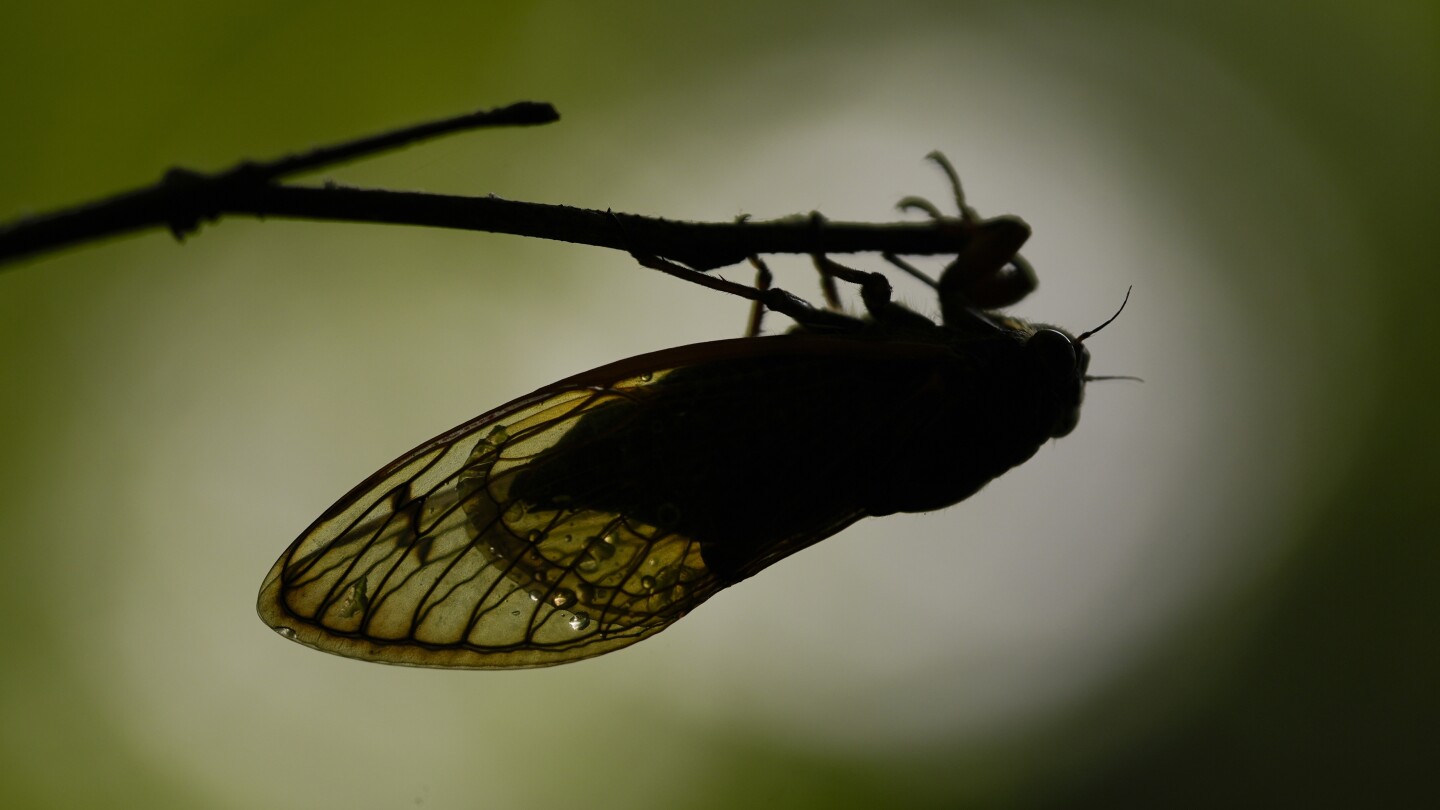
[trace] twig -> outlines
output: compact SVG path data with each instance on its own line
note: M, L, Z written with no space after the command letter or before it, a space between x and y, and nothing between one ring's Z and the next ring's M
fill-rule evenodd
M0 227L0 263L131 231L166 226L180 239L197 229L201 219L216 219L225 209L227 199L250 195L267 188L279 188L272 182L283 177L330 166L449 133L485 127L545 124L559 119L558 113L549 104L522 102L501 108L467 114L260 163L246 161L224 172L209 175L182 168L171 169L159 183L61 211L22 219Z
M829 223L817 214L757 222L696 223L486 197L468 197L333 186L316 187L282 184L277 180L443 135L482 127L535 125L559 120L551 105L527 102L423 124L267 162L245 162L223 172L208 174L172 168L159 183L89 204L0 226L0 264L117 234L165 226L180 239L224 215L416 225L513 234L648 253L703 270L727 266L759 254L880 252L909 255L959 254L969 242L975 226L957 218L939 218L921 223Z

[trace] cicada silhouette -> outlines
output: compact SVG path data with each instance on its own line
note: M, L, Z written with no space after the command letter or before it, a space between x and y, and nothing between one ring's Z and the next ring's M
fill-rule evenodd
M965 204L954 171L942 156L932 155L950 177L962 215L944 222L973 231L967 247L932 284L940 297L941 325L892 301L884 275L854 271L820 258L822 274L860 284L864 318L812 307L775 288L755 297L798 322L789 334L708 342L640 355L572 376L492 410L407 452L344 496L301 535L272 567L259 596L260 617L284 636L323 651L391 664L480 669L546 666L584 659L624 647L663 630L716 593L866 517L935 510L957 503L1076 426L1089 364L1085 338L992 311L1016 303L1035 287L1034 274L1018 253L1030 229L1013 216L982 220ZM942 217L930 203L909 198L901 203ZM691 273L651 256L647 263Z

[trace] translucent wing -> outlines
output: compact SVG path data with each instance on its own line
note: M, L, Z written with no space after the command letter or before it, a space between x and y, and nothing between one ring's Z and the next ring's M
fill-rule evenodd
M668 373L662 370L598 385L558 385L485 415L419 447L364 482L317 520L275 564L260 590L260 616L282 635L321 650L366 660L406 665L463 668L502 668L544 666L591 657L631 644L661 630L722 587L705 565L697 540L608 509L566 505L563 498L536 505L511 496L517 478L551 462L556 453L546 454L588 414L620 398L639 396Z

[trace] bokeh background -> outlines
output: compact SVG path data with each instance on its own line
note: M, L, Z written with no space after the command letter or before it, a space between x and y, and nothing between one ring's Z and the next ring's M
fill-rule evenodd
M352 485L417 442L552 380L632 353L739 334L745 305L642 269L615 252L510 237L379 226L229 220L180 245L160 231L72 250L0 269L0 804L15 807L1127 807L1419 806L1437 754L1436 341L1440 16L1433 2L744 2L726 3L29 3L7 8L0 32L0 220L151 182L174 163L208 170L443 115L531 98L559 106L559 125L456 137L328 173L343 183L505 197L710 221L820 211L835 219L890 220L903 194L947 195L925 152L946 150L981 212L1026 217L1042 288L1015 312L1082 331L1109 316L1132 284L1129 309L1091 344L1097 373L1141 375L1147 382L1093 384L1079 430L964 504L943 513L868 521L726 592L666 633L620 654L551 670L497 673L407 670L328 657L275 637L252 610L262 575L298 532ZM814 292L804 261L776 260L782 286ZM926 291L905 287L903 298L934 313Z

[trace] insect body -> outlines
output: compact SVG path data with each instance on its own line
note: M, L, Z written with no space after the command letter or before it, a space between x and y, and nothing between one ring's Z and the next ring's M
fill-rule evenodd
M790 302L775 304L800 323L792 334L717 341L639 355L556 382L424 443L363 482L321 516L278 560L261 588L261 618L284 635L318 649L367 660L420 666L491 668L542 666L589 658L630 644L667 627L713 594L867 516L934 510L959 502L1076 425L1089 360L1083 339L981 309L1015 302L1034 284L1017 251L1029 230L1016 219L978 221L962 201L963 222L977 229L971 246L941 277L943 326L891 302L884 277L825 264L826 272L860 283L869 316L860 320Z

